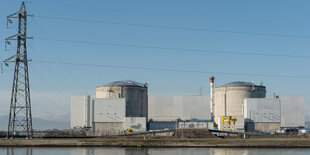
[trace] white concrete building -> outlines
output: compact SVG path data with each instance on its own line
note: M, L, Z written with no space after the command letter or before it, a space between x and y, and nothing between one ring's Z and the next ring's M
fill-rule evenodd
M271 98L246 98L248 99L244 99L243 110L243 114L245 121L245 127L246 131L259 131L263 132L274 133L276 130L280 130L281 117L281 113L280 111L281 107L279 99Z
M123 98L109 98L111 99L105 98L96 98L95 100L93 129L95 135L99 136L106 135L116 135L123 134L125 129L124 130L125 118L125 99Z
M286 127L296 127L305 126L305 114L304 101L304 97L302 96L279 96L281 107L281 127L285 128Z
M124 122L125 120L125 99L123 98L109 98L111 99L105 98L95 98L94 115L94 122Z
M72 96L71 99L71 118L70 127L73 128L85 128L83 127L90 128L92 125L93 119L93 105L94 107L93 97L92 97L88 95L83 95L85 96Z
M124 98L95 98L90 96L84 95L86 96L71 96L71 128L92 128L90 131L95 135L99 136L108 135L117 135L125 133L126 129L131 128L135 131L146 131L146 117L125 117L126 113L126 103Z

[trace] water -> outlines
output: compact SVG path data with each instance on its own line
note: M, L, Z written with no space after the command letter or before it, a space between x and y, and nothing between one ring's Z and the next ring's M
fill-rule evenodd
M274 155L292 155L290 154L299 155L310 154L310 149L305 149L301 148L297 149L286 149L281 148L277 149L269 148L263 148L259 149L255 148L130 148L108 147L65 147L61 148L53 147L37 148L25 147L23 148L11 147L9 148L0 148L0 155L269 155L267 154Z

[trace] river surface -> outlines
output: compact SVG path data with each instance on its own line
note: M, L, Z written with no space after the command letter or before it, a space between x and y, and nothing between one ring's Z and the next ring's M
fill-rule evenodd
M108 147L62 147L64 148L58 147L42 147L44 148L36 147L35 148L27 147L22 148L16 147L3 148L0 148L0 155L269 155L267 154L274 155L303 155L310 154L310 149L305 149L301 148L297 149L273 148L215 148L130 148Z

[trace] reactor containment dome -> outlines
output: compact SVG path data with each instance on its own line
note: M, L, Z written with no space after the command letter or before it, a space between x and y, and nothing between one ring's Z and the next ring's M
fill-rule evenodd
M235 81L237 82L233 82L225 84L221 86L214 87L214 120L217 125L218 123L218 118L222 116L232 116L239 117L243 115L242 112L244 99L249 98L265 98L266 94L266 87L261 85L255 85L254 83L242 81Z
M133 81L127 80L123 81L117 81L106 84L102 86L97 86L96 89L96 98L125 98L126 107L126 117L146 117L146 121L147 120L148 110L148 87L147 83L143 84Z

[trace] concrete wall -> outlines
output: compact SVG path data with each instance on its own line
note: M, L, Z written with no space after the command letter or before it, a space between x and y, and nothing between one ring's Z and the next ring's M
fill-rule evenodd
M84 95L86 96L72 96L71 99L71 114L70 127L73 128L78 127L76 128L85 127L91 127L93 119L93 108L92 108L94 104L92 97L90 96Z
M148 101L149 102L148 106L149 115L149 119L153 119L155 121L174 121L179 118L183 120L197 119L204 120L210 120L211 118L209 105L210 101L210 97L208 96L149 96Z
M246 121L247 122L279 122L281 121L280 108L280 101L279 99L269 98L246 98L248 99L244 99L243 111L244 113L244 118Z
M97 98L95 99L94 114L94 122L125 122L125 99L123 98Z
M302 96L281 96L279 97L281 104L281 127L294 127L305 126L305 116L304 97Z
M214 90L214 106L215 104L214 111L214 116L216 124L218 124L218 120L217 118L221 116L234 116L236 117L243 116L242 113L243 100L246 98L264 98L266 93L265 87L261 86L251 86L243 85L237 86L239 85L234 85L232 86L225 86L215 87Z
M124 134L125 123L123 122L95 122L94 124L94 128L95 136L99 136L112 135L117 135Z
M280 130L280 122L246 122L246 131L251 132L257 131L269 133L274 133L277 131L275 130Z

